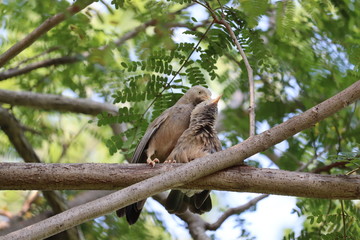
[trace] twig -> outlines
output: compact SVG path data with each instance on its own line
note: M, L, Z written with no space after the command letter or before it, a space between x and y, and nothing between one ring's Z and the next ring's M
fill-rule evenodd
M69 64L74 63L80 60L81 58L82 57L74 56L64 56L66 57L53 58L30 64L22 68L13 68L6 71L0 73L0 81L5 80L9 78L24 74L39 68L51 66L55 66L65 64Z
M342 161L340 162L335 162L328 165L327 165L320 167L317 168L311 171L313 173L320 173L325 172L330 173L330 170L334 168L345 168L345 165L349 163L349 161Z
M72 16L83 9L95 0L77 0L71 7L67 8L64 13L59 13L51 17L46 20L38 27L26 36L26 37L15 44L13 46L0 56L0 67L4 66L7 62L16 56L21 52L28 47L40 37L54 27L67 18Z
M217 230L223 223L227 218L235 214L239 214L247 210L251 207L255 205L260 201L265 198L269 196L268 194L264 194L257 197L256 197L245 204L234 208L231 208L225 211L221 217L215 222L211 224L208 224L206 227L207 230Z
M242 57L247 70L249 83L250 101L249 109L250 123L250 134L249 132L250 137L255 135L255 91L254 86L253 71L249 63L244 51L241 46L236 37L229 23L225 20L223 15L223 18L217 22L219 23L225 26L225 27L229 33Z
M76 55L70 56L66 56L44 60L39 62L30 64L22 68L18 67L25 62L29 61L50 51L50 49L45 52L33 57L19 63L17 67L4 71L0 73L0 81L8 79L12 77L18 76L40 68L51 66L56 66L66 64L72 64L87 58L90 56L90 52L86 51ZM117 46L121 46L128 40L135 37L142 31L146 29L147 27L156 25L157 21L153 19L138 26L134 29L126 33L120 38L113 43ZM170 28L177 27L186 27L191 28L187 24L175 23L169 23L164 25ZM203 21L202 23L191 27L193 30L204 26L209 21ZM102 51L111 46L108 44L97 48Z
M19 216L23 216L26 212L28 212L31 207L32 203L39 197L39 191L31 191L23 204L23 205L20 212L18 214Z
M343 236L344 240L346 240L347 239L346 234L346 219L345 215L344 206L343 200L340 200L341 208L341 212L343 224Z
M217 23L224 25L231 37L240 54L244 61L244 63L246 67L248 75L249 86L250 100L249 108L250 126L250 130L249 135L250 137L255 135L256 131L255 110L255 92L253 75L253 71L244 51L241 46L236 37L229 23L225 20L225 16L223 10L223 6L219 3L221 8L222 14L221 13L222 16L220 20L213 9L206 3L206 5L196 0L193 1L197 3L209 10L210 13L214 19L214 22Z
M178 75L185 65L187 63L194 52L198 47L209 31L214 23L213 21L208 27L197 43L196 45L189 54L187 58L180 67L174 75L172 79L168 82L161 92L155 97L144 112L142 116L143 117L148 111L155 102L162 94L165 90L169 88L171 84L175 79L177 75Z
M45 55L51 52L58 50L61 47L54 46L56 47L52 47L41 53L29 58L25 59L21 61L14 67L11 69L16 69L20 68L20 66L35 59ZM10 68L9 70L11 70Z
M83 125L71 139L66 142L62 144L62 151L57 161L55 162L60 163L62 159L65 155L66 155L68 150L71 145L76 139L76 138L80 136L80 135L85 129L88 125L87 123Z

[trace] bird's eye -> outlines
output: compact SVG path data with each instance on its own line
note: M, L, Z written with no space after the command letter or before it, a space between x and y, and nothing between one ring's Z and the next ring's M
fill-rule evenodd
M201 94L201 91L197 92L200 94Z

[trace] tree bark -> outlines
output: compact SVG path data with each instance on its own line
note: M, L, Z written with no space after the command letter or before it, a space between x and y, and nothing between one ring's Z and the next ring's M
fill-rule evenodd
M124 188L157 175L163 174L167 172L175 170L184 164L158 164L153 168L145 164L100 164L96 163L72 164L0 163L0 190L114 190ZM236 166L193 181L181 186L181 188L188 189L202 189L260 193L315 198L338 199L360 199L360 176L356 175L349 176L341 175L334 176L310 173L295 172L272 169L261 169L245 166Z

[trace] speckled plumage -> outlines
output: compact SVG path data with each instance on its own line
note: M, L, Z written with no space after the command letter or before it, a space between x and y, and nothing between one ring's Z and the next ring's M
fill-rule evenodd
M150 124L138 146L135 151L131 163L147 163L154 166L156 162L164 162L173 149L182 133L189 127L191 113L199 103L210 98L212 93L207 89L201 86L194 86L187 91L176 103L175 105L165 111ZM133 224L137 221L139 217L146 199L120 209L116 212L119 217L125 216L129 224Z
M186 163L193 160L221 150L221 143L217 135L215 128L215 124L218 110L217 109L217 104L220 98L220 97L214 100L208 100L198 104L192 112L189 128L182 134L170 155L168 156L167 161L171 162L175 161L179 163ZM210 211L212 207L209 190L199 191L190 190L184 191L176 190L172 190L167 199L165 207L171 213L182 213L188 209L192 212L200 214Z

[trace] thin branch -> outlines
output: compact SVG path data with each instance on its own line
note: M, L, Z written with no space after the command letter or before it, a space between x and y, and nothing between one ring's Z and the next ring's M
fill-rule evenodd
M1 209L0 210L0 215L3 216L4 216L10 219L13 218L13 214L9 211Z
M330 170L334 168L345 168L345 165L349 163L349 161L343 161L339 162L335 162L328 165L322 166L317 168L310 172L315 173L322 173L327 172L325 173L330 173Z
M208 10L213 18L215 23L221 24L224 25L231 37L240 54L244 61L245 66L247 70L248 76L249 86L250 100L249 109L250 125L250 129L249 136L251 137L255 135L256 134L255 115L255 92L253 75L253 71L244 51L237 39L229 23L225 20L225 16L223 11L223 7L220 2L219 2L222 14L221 13L222 18L220 20L218 17L216 13L210 6L207 2L203 3L196 0L194 0L194 2L202 6Z
M118 115L118 109L115 105L104 103L95 102L91 100L87 99L77 99L60 96L59 95L43 94L36 93L23 91L23 92L4 90L0 89L0 103L6 103L15 106L15 105L32 107L37 109L59 111L96 115L100 113L105 112L112 115ZM125 131L126 127L124 123L120 124L110 124L115 136Z
M11 69L16 69L21 68L19 67L25 63L32 61L35 59L48 54L49 53L57 50L61 48L57 46L54 47L52 47L41 53L29 58L27 58L21 61L14 67Z
M229 33L242 57L247 70L249 83L250 101L249 109L250 123L250 137L255 135L256 131L255 126L255 91L254 86L253 71L247 58L244 51L241 46L236 37L229 23L225 20L223 15L223 18L217 22L219 23L225 26L225 27Z
M187 58L180 67L177 71L173 76L172 78L166 85L163 89L152 101L144 112L142 116L143 117L148 111L158 98L161 97L162 93L167 89L169 88L171 84L175 79L176 77L181 71L187 63L191 57L192 55L199 46L202 41L205 37L211 28L214 22L212 22L208 27L199 40L192 50L189 54Z
M0 73L0 81L8 79L12 77L18 76L40 68L51 66L57 66L59 65L76 63L76 62L84 60L90 56L90 52L86 51L79 54L71 56L65 56L56 58L48 59L35 63L30 64L22 68L16 67ZM135 37L141 32L150 26L156 25L159 21L152 19L138 26L131 31L127 32L120 38L113 43L117 46L123 45L126 41ZM165 27L173 28L178 27L185 27L193 29L193 30L204 26L208 23L207 19L200 24L191 27L187 24L177 23L166 23ZM98 50L103 51L111 45L107 44L98 48ZM28 61L45 54L49 52L49 49L47 51L25 61ZM24 62L22 60L21 64Z
M254 206L260 201L269 196L268 194L264 194L257 197L256 197L245 204L234 208L231 208L225 211L219 219L215 222L211 224L208 224L206 227L207 230L212 230L214 231L218 229L223 223L227 218L235 214L240 214L247 210L253 206Z
M77 13L83 9L87 6L94 2L94 0L77 0L73 5L66 9L66 11L62 13L59 13L51 17L44 21L41 25L26 36L26 37L15 44L13 46L0 56L0 67L4 66L7 62L16 56L21 52L28 47L39 38L44 34L67 18L72 16Z
M344 205L343 200L340 200L341 208L341 212L343 224L343 237L345 240L347 239L346 235L347 237L346 230L346 218L344 209Z
M211 224L202 219L199 215L191 213L190 211L186 211L185 213L181 214L176 214L179 218L188 224L189 232L193 239L198 240L207 240L211 239L206 233L207 230L211 230L214 231L218 229L228 217L235 214L239 214L245 211L251 207L255 205L260 201L269 195L261 195L251 200L247 203L241 206L234 208L232 208L223 213L223 214L215 223ZM166 193L160 193L152 197L161 204L164 205L166 201Z
M87 99L78 99L65 97L57 95L36 93L23 91L21 92L5 90L0 89L0 102L5 103L12 105L27 106L39 109L47 110L64 111L94 115L96 115L102 112L108 112L111 114L118 114L118 109L115 105L104 103L95 102L91 100Z
M73 63L77 62L82 58L75 56L64 56L66 57L53 58L30 64L22 68L13 68L6 71L0 73L0 81L4 80L30 72L36 69L45 67L54 66Z
M25 239L40 239L45 238L94 218L98 217L133 203L169 189L173 189L206 176L240 163L245 159L274 145L294 135L299 132L312 127L318 122L328 117L352 103L360 98L360 80L351 85L351 86L332 97L301 114L294 117L262 133L249 138L241 143L225 150L194 160L179 167L132 185L107 196L80 206L75 207L45 220L2 237L2 240L8 240ZM358 183L356 189L356 194L360 193ZM281 181L281 178L273 178L276 180ZM267 179L272 179L271 174ZM332 192L327 189L322 191ZM343 187L349 183L340 185ZM348 178L353 176L344 176Z
M73 164L46 164L0 163L0 190L19 190L21 189L32 190L113 190L123 188L158 175L164 174L182 167L185 164L159 164L152 168L145 164L99 164L95 163ZM186 189L208 189L228 191L262 193L303 197L335 199L355 199L360 198L360 193L356 190L360 184L360 176L355 175L347 176L337 176L308 173L295 172L272 169L261 169L245 166L237 166L216 173L186 184L180 187Z
M67 142L62 143L62 151L59 157L55 162L60 163L61 163L62 160L66 155L69 148L75 141L85 129L88 125L86 122L80 129L79 129L75 135L70 138L72 139L65 141Z
M31 207L32 203L39 197L39 191L31 191L24 202L20 212L16 215L21 216L22 216L26 213L28 212Z

